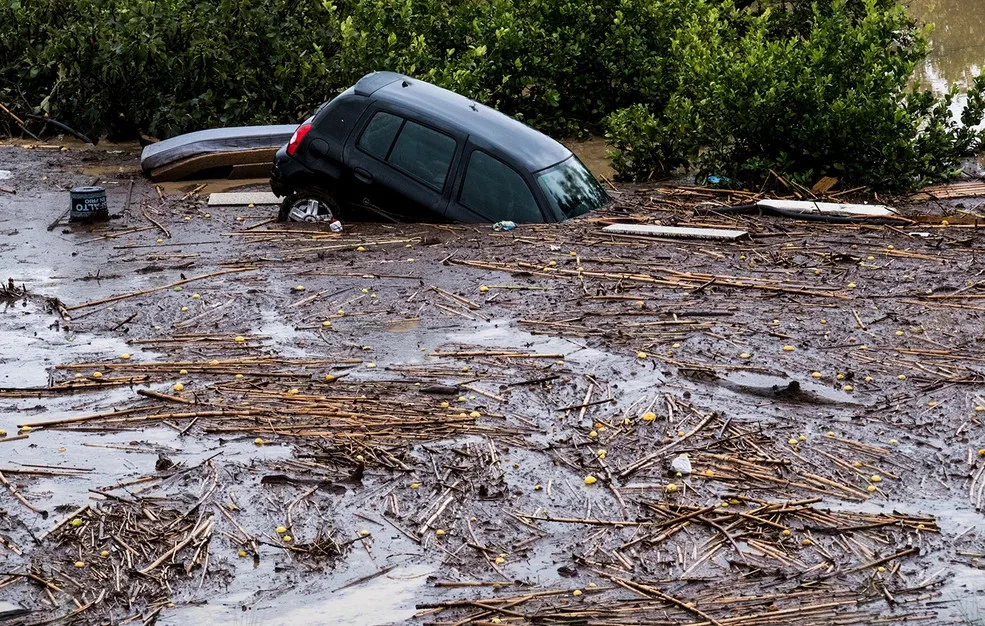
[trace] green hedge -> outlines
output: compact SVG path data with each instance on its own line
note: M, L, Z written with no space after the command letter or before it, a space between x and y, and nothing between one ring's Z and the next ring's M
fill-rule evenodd
M807 184L824 173L883 189L906 189L951 175L963 155L979 148L979 134L958 128L948 115L949 100L909 89L912 70L926 55L925 37L894 0L682 0L279 0L0 0L0 101L16 111L44 112L89 134L167 136L208 127L294 122L371 70L406 72L469 95L555 135L572 136L605 128L617 151L613 164L624 178L643 178L689 167L755 185L772 170ZM975 83L966 122L980 122L985 83Z
M677 82L669 98L635 104L614 114L607 119L608 137L615 147L614 166L625 179L665 174L682 165L689 165L700 175L722 175L747 186L759 186L775 173L809 187L822 176L830 175L878 190L904 191L952 177L961 166L961 159L982 149L982 134L974 129L982 123L985 81L980 78L971 86L961 120L954 119L950 110L956 91L942 97L911 87L913 71L927 55L925 32L917 28L903 7L890 0L832 0L826 3L795 3L789 11L767 6L758 11L740 10L728 3L707 2L676 35L673 54L677 60Z
M655 102L668 96L662 77L669 72L666 54L674 31L682 25L692 0L341 0L335 3L286 0L44 0L18 2L0 0L0 98L9 106L42 110L87 132L131 135L138 131L162 137L208 126L296 121L369 71L387 69L415 75L481 99L544 129L563 134L580 133L620 107L644 99Z
M210 126L297 120L317 99L329 95L332 87L322 88L332 66L338 30L331 13L321 5L303 2L260 2L163 0L28 0L0 5L0 97L20 107L35 107L86 132L131 135L140 130L160 137Z

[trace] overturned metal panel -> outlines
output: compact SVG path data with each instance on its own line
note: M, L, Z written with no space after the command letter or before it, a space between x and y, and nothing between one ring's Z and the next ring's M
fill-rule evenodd
M297 124L283 125L237 127L204 130L178 136L145 146L141 156L141 166L145 173L188 158L208 154L247 151L261 149L276 149L287 143L297 128Z
M813 214L829 216L858 218L873 217L894 217L899 215L893 208L882 205L874 205L852 204L806 201L774 200L759 200L756 205L777 210L807 214Z
M900 215L895 209L882 205L851 204L839 203L764 199L753 203L729 206L720 205L696 207L695 214L752 215L773 215L800 220L834 223L906 224L914 222Z
M272 165L272 161L277 148L256 149L208 153L186 158L152 169L149 173L150 178L156 182L161 182L181 180L206 171L222 170L217 176L232 178L247 178L255 176L243 175L248 173L262 178L268 176Z

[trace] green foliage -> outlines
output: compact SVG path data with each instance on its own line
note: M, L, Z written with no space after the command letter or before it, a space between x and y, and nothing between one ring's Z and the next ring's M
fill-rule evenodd
M673 32L684 23L691 0L345 0L313 2L290 0L34 0L27 2L0 0L0 100L21 109L44 111L87 132L131 135L140 131L161 137L210 126L296 121L369 71L388 69L424 78L498 107L544 130L573 135L599 124L604 115L641 99L658 100L668 97L661 77L672 73L660 51L669 49Z
M130 135L139 130L162 136L213 125L261 123L273 119L296 119L310 108L310 100L329 95L321 85L332 55L325 50L336 38L331 12L318 3L246 3L227 0L196 2L185 0L39 0L0 6L0 94L8 103L35 108L86 130L108 131Z
M492 105L542 130L569 137L606 126L618 172L629 179L660 175L685 167L756 184L773 171L807 184L825 173L882 189L906 189L945 178L956 169L960 156L980 147L981 135L972 130L985 113L985 81L975 81L961 125L949 113L954 94L940 98L910 88L912 71L926 56L925 34L913 24L897 0L320 0L0 0L0 101L18 111L44 112L89 134L134 135L141 132L160 137L210 127L298 121L370 70L392 70L423 78Z
M975 80L960 125L950 114L955 92L939 98L911 87L912 70L926 55L925 34L916 28L903 7L884 0L832 1L794 4L790 14L782 8L739 9L730 3L706 2L677 36L673 53L678 60L677 82L670 98L619 111L607 120L608 137L618 151L614 160L618 173L631 179L666 173L686 162L701 175L716 174L757 185L774 172L808 186L825 174L881 190L904 191L951 177L960 165L960 158L981 148L982 135L972 128L982 122L985 80Z
M570 136L596 124L608 113L641 100L664 100L669 95L662 77L673 74L670 57L662 53L670 48L674 32L683 25L693 0L493 0L486 4L465 4L470 7L483 7L481 14L468 16L469 30L463 34L466 40L476 42L481 56L456 63L436 76L438 84L467 93L540 128Z

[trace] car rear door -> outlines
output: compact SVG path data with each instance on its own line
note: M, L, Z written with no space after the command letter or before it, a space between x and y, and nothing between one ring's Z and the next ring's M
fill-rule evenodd
M458 140L452 135L398 112L377 108L369 113L358 135L347 146L346 162L353 177L350 196L352 202L408 218L431 220L441 219L445 211L452 181L452 172L464 140Z
M462 160L464 166L445 213L446 218L451 221L468 222L495 222L507 220L519 223L540 223L556 221L544 214L533 191L530 178L498 156L495 150L471 138L466 144Z

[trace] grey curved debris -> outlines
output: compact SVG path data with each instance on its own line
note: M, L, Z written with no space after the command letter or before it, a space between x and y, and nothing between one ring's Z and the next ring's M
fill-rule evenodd
M32 611L17 604L5 601L0 601L0 622L6 622L32 613Z
M146 172L183 159L204 154L228 152L267 148L277 148L287 143L298 126L297 124L283 125L236 127L204 130L177 136L146 146L141 153L141 168Z

